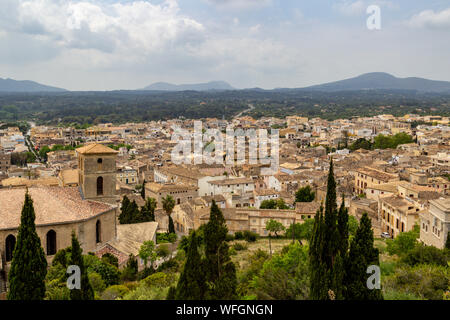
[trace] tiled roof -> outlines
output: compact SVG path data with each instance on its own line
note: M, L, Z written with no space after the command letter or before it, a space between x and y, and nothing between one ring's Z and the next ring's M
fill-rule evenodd
M119 152L115 150L101 144L93 143L80 148L76 149L77 152L81 154L116 154Z
M83 200L77 187L33 187L29 189L29 193L33 201L36 217L35 224L40 225L74 222L88 219L114 208L114 206L107 204L89 200ZM3 229L17 228L20 223L21 213L26 190L22 188L18 189L4 189L0 190L0 230Z

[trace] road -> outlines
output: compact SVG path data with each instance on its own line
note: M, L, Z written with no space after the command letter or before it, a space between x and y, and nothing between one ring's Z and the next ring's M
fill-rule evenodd
M234 119L241 117L243 113L248 112L254 109L254 106L251 104L247 105L249 106L249 108L240 112L240 113L235 116L234 116L233 120Z

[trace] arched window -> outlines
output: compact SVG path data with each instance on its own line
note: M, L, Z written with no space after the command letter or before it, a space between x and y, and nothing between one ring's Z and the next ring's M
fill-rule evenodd
M57 249L56 246L56 232L53 230L49 230L51 231L48 231L46 236L47 246L47 255L52 255L56 254Z
M5 242L5 246L6 260L7 262L11 261L13 257L13 253L16 242L16 239L14 235L10 234L11 235L8 235Z
M101 241L101 223L99 219L96 223L96 243L100 243Z
M98 158L97 162L98 164L102 164L102 158Z
M103 179L102 177L98 177L97 180L97 195L103 195Z

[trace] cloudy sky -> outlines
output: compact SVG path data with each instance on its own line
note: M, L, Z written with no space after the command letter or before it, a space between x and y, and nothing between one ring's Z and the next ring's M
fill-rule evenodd
M259 87L263 88L286 87L300 87L352 77L366 72L381 71L388 72L400 77L414 76L450 81L450 0L313 0L54 0L0 0L0 77L35 81L72 90L93 90L138 89L159 80L178 84L223 80L238 88ZM368 5L378 5L381 9L381 30L367 30L366 21L369 16L366 12Z

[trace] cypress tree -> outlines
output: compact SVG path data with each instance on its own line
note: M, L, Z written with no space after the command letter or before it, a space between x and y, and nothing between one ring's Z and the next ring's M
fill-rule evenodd
M121 212L119 216L119 220L120 224L126 224L130 223L131 218L130 220L129 208L131 203L130 204L129 198L125 195L123 198L121 206Z
M366 273L368 266L373 265L379 266L379 250L373 247L374 242L373 231L371 225L371 221L367 214L368 213L363 213L355 236L351 241L349 253L345 263L345 275L344 282L346 290L345 293L345 299L350 300L382 300L383 298L381 290L374 289L370 290L367 286L367 280L370 275Z
M205 256L204 264L205 270L205 276L208 288L206 289L205 299L220 300L228 300L236 298L237 281L236 274L236 269L230 258L228 244L225 242L228 231L225 220L221 211L213 199L211 207L209 222L205 225L204 230Z
M198 239L194 230L190 237L186 262L177 285L176 289L175 300L202 300L204 291L204 283L202 275L202 272L199 271L199 266L201 266L201 257L198 251Z
M140 212L139 207L136 202L137 201L133 200L128 207L127 214L129 223L136 223L140 222Z
M169 221L168 226L168 231L169 235L171 233L175 233L175 229L172 217L171 216L170 214L168 217Z
M349 217L348 214L348 210L345 206L345 199L343 194L342 196L342 203L339 209L338 216L338 225L339 239L340 237L339 244L339 251L340 255L344 258L346 256L348 249L349 234L348 227L348 221Z
M154 198L147 198L147 199L144 206L141 209L141 211L140 215L143 223L144 222L155 221L155 217L154 212L157 206L156 201Z
M313 300L321 300L330 299L330 292L334 299L342 299L342 292L343 288L342 284L344 273L343 269L346 252L346 247L342 244L343 238L348 237L348 224L345 219L347 213L344 205L342 204L338 214L336 199L336 183L334 178L333 163L331 158L327 184L327 191L325 203L325 207L321 206L315 217L315 221L313 229L313 234L310 245L310 251L309 255L311 268L310 287L310 295Z
M141 196L144 201L146 198L145 189L145 185L146 183L145 179L144 179L141 191Z
M326 198L325 205L324 221L325 225L325 230L323 258L329 270L332 269L335 261L335 257L338 251L339 241L339 234L337 226L337 213L336 190L336 183L334 178L333 165L332 159L330 162L330 167L328 177Z
M315 216L315 218L312 235L310 242L309 254L310 276L310 298L313 300L322 300L327 299L326 268L322 260L322 256L324 241L324 231L323 233L324 225L324 209L322 204Z
M47 272L47 263L43 248L41 247L41 243L36 231L35 222L35 213L32 200L27 189L21 215L21 223L19 227L17 241L13 253L13 257L9 274L9 291L7 296L8 300L42 300L45 295L45 279Z
M75 232L72 232L72 241L71 252L70 265L77 265L80 269L81 275L81 289L74 289L70 290L70 296L71 300L94 300L94 292L89 280L86 268L85 268L82 254L82 250L75 234Z

